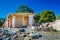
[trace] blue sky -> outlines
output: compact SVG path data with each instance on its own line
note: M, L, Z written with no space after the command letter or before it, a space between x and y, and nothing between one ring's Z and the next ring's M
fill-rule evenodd
M52 10L56 13L54 14L57 15L60 13L60 0L0 0L0 18L3 17L5 18L7 15L7 14L12 13L16 12L14 11L19 7L17 6L24 5L25 5L29 7L35 11L35 13L38 13L42 11L43 10Z

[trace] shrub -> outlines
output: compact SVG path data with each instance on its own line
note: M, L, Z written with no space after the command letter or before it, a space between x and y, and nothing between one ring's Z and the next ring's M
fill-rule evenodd
M57 30L55 29L53 29L53 32L57 32Z

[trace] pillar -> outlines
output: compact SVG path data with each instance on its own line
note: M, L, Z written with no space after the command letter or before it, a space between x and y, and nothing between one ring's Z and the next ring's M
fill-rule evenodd
M9 15L7 20L8 28L10 28L10 19Z
M14 29L15 25L15 16L12 16L12 26Z
M5 23L4 23L6 28L8 28L8 21L7 19Z
M29 26L31 27L33 23L33 15L29 15Z
M24 15L23 17L23 26L25 26Z

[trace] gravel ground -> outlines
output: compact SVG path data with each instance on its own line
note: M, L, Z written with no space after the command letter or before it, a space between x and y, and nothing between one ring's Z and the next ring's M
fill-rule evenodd
M54 33L50 32L52 33L48 32L39 33L42 35L42 36L43 37L37 40L60 40L60 32L58 33Z
M60 40L60 31L59 33L55 33L45 32L41 32L39 33L43 36L38 39L31 39L34 40ZM29 38L27 36L26 40Z
M41 33L39 34L43 36L38 39L30 39L33 40L60 40L60 32L48 32L40 31L37 33ZM12 38L13 36L12 37L11 35L11 40L29 40L29 37L24 38L20 38L14 39ZM26 31L28 30L28 33L29 32L33 30L29 30L27 28ZM8 39L4 39L2 40L6 40Z

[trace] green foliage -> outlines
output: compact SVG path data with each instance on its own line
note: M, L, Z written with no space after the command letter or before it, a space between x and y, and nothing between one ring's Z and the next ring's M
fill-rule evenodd
M3 22L0 22L0 26L4 25L3 24Z
M5 21L5 18L0 18L0 26L2 26Z
M34 15L35 24L36 23L38 23L38 21L40 17L40 16L41 15L38 14Z
M39 23L49 22L53 22L56 18L53 11L47 10L45 10L40 13Z
M53 29L53 32L59 32L55 29Z
M16 11L16 13L34 13L34 11L30 8L24 5L21 5L21 7L20 5Z
M60 19L60 14L56 16L56 20Z

